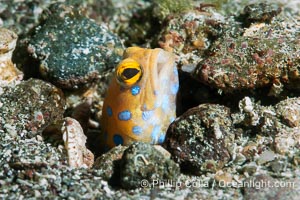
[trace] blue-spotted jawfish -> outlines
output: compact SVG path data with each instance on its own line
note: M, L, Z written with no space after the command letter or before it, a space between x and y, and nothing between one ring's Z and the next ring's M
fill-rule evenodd
M159 144L164 141L166 132L169 125L176 118L176 98L179 87L178 74L173 54L158 48L154 49L145 49L137 47L130 47L125 50L122 61L118 65L115 70L115 74L108 89L104 102L102 113L101 126L105 136L105 142L108 148L118 145L128 145L135 141L141 141L154 144Z

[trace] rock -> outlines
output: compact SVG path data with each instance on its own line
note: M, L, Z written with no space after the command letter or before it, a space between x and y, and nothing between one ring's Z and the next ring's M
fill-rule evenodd
M255 162L251 162L247 164L245 164L242 168L241 167L238 171L242 173L247 173L248 175L252 175L256 172L258 167L256 163Z
M125 150L128 148L120 145L113 148L106 153L97 158L94 164L93 168L98 170L101 171L103 179L107 181L112 185L116 185L119 184L120 176L120 167L121 159Z
M171 20L167 21L166 25L162 29L161 33L159 35L158 39L158 43L160 47L166 50L174 53L177 57L177 63L179 68L183 71L190 73L195 70L196 64L203 60L204 54L206 50L208 50L212 43L212 38L218 37L222 31L222 25L225 21L224 17L213 9L211 9L205 12L200 12L194 9L190 9L190 11L183 14L177 15L172 15Z
M290 154L290 155L296 152L299 152L300 138L300 127L296 127L294 128L278 129L278 131L275 136L273 146L275 148L275 152L283 155Z
M182 108L177 114L179 121L171 128L177 131L173 140L178 152L184 147L183 156L189 155L189 165L194 159L201 157L203 162L198 168L190 168L179 173L171 179L171 185L150 185L143 188L138 184L137 189L128 189L121 185L121 158L126 147L119 146L99 159L98 168L73 168L68 165L68 155L60 134L60 142L54 143L46 139L43 128L54 121L61 121L62 115L75 117L83 125L83 130L88 133L88 148L94 145L93 154L101 143L98 126L88 126L89 118L96 119L101 116L103 94L109 79L108 73L112 74L112 68L104 69L99 75L101 80L85 84L88 88L79 88L71 91L63 90L66 97L70 96L68 106L62 106L64 99L51 84L38 80L29 84L25 81L16 81L25 92L20 92L20 86L13 84L0 87L0 199L31 199L38 198L51 199L55 198L72 199L287 199L298 200L300 195L300 159L299 98L299 11L300 1L292 0L274 0L278 6L260 4L259 0L250 1L256 5L248 5L249 11L242 12L248 1L205 1L180 0L172 4L164 4L173 0L97 0L59 0L65 5L74 5L75 13L95 19L98 24L104 21L112 32L117 34L129 45L135 45L151 48L158 47L158 34L163 30L162 37L171 33L172 37L160 38L161 45L166 45L173 40L175 45L171 47L177 55L180 70L180 85ZM27 42L38 33L31 29L38 25L42 28L45 22L58 13L64 18L69 18L72 8L55 7L47 8L53 1L19 0L11 1L0 1L0 25L18 34L18 43L13 55L22 50L24 54L19 53L17 62L13 57L13 62L20 69L24 70L25 80L31 77L41 78L38 73L39 60L33 61L27 54ZM191 75L200 64L230 54L224 47L236 50L232 54L234 58L230 67L220 66L217 62L215 73L207 78L212 82L192 79ZM184 119L195 123L180 130L183 119L182 113L189 109L204 103L201 116ZM138 167L128 173L128 177L136 178L139 171L147 171L140 167L144 162L140 155L146 157L146 153L136 153ZM187 130L193 136L200 135L197 141L194 137L186 137L185 146L176 141L182 135L187 136ZM172 6L193 2L192 8L184 9L173 9ZM227 70L229 78L216 82L223 69ZM167 154L153 161L161 167L165 159L169 159ZM248 40L253 43L246 48L232 48L231 43L240 42L243 47L247 47ZM34 128L23 125L33 121L31 116L35 116L39 123L33 124ZM275 48L265 54L257 48L272 47L274 43ZM41 107L50 110L51 117L39 112ZM177 35L167 30L175 31L185 40L176 43ZM59 47L65 45L48 39L46 43L55 43ZM244 78L250 85L236 84ZM267 187L267 183L280 183L280 186ZM190 156L192 151L199 152L199 156ZM191 141L196 141L200 148L196 149ZM207 103L218 104L208 109ZM170 179L159 178L162 184ZM242 66L241 71L235 71L237 65ZM225 90L218 86L225 82ZM272 151L271 156L265 155L267 151ZM32 90L32 86L37 91L37 97ZM232 72L237 79L230 79ZM218 131L218 127L211 124L218 124L222 134ZM82 129L74 126L75 132ZM56 27L56 21L52 20L52 25ZM20 48L20 43L24 44L26 48ZM241 12L248 14L241 18ZM152 184L154 179L146 178ZM191 143L191 151L186 150ZM272 65L270 58L277 64ZM252 76L248 77L247 68ZM74 18L64 20L72 22ZM82 144L86 137L81 137ZM279 6L283 9L279 14ZM5 74L0 71L0 77ZM243 99L246 95L252 97ZM285 56L279 57L280 52ZM57 96L60 100L54 100ZM257 70L252 73L253 68ZM271 56L272 51L276 52Z
M51 124L62 119L63 117L65 102L62 92L52 84L36 79L31 79L29 80L20 82L19 85L3 88L4 92L0 96L0 156L1 160L0 164L1 168L9 165L9 169L4 174L4 176L10 177L11 169L21 170L26 169L38 169L59 164L64 164L66 160L65 153L62 148L53 146L45 142L41 136L44 129Z
M227 172L225 172L221 170L217 171L217 172L214 177L214 179L220 183L225 184L230 184L233 180L233 178L231 174Z
M289 98L280 102L273 106L263 106L258 103L253 102L249 97L246 97L240 101L239 105L240 109L240 113L235 113L232 115L234 119L234 124L238 126L242 125L255 130L255 132L263 135L272 137L272 141L268 142L268 146L275 150L275 153L284 154L289 154L298 151L297 147L300 143L300 127L298 126L300 113L299 106L299 98ZM245 156L249 159L253 158L255 154L257 154L259 149L261 145L254 143L250 144L245 147L243 152Z
M108 181L110 185L114 186L115 185L119 186L120 179L121 159L125 150L129 147L125 146L122 146L120 145L113 148L106 153L97 158L94 164L93 168L101 171L103 175L102 176L104 180ZM165 150L164 148L159 145L154 145L153 147L163 155L164 159L170 159L170 153Z
M161 22L165 21L167 17L174 16L176 16L182 13L188 12L188 11L193 9L193 2L190 0L179 0L175 2L176 1L168 0L154 0L153 3L153 15L157 17L160 22Z
M35 136L39 134L49 125L58 120L62 119L64 111L65 102L64 97L60 89L57 88L51 84L37 79L31 79L26 81L22 82L13 88L4 88L4 92L0 96L0 130L4 130L16 136L21 137L30 138Z
M255 22L265 22L269 23L272 19L274 16L278 15L281 11L281 6L280 8L278 4L274 4L259 3L255 4L251 4L246 6L245 5L244 12L241 17L245 18L244 19L243 21L247 23L247 24Z
M44 0L40 1L34 1L31 0L27 1L1 1L0 4L0 25L2 25L7 28L15 31L19 36L25 34L31 30L29 29L31 29L38 24L38 20L42 13L44 9L48 7L51 2L51 1Z
M108 27L109 29L118 35L124 40L124 44L128 47L132 46L141 45L147 42L155 33L159 31L157 22L152 14L153 1L128 0L114 1L109 0L101 1L97 1L93 0L93 1L86 2L87 6L85 6L87 15L92 19L93 19L99 24L104 22Z
M223 27L224 31L223 36L218 38L211 46L204 59L200 61L196 69L192 74L198 80L210 86L221 90L225 92L230 92L239 91L243 89L252 89L264 87L270 87L269 95L278 96L285 87L292 88L299 88L299 68L300 64L299 57L299 35L297 35L298 25L292 20L286 20L285 23L282 23L283 16L277 15L270 24L261 23L255 24L244 30L236 21L229 25ZM269 21L272 17L263 18L266 16L273 15L263 9L263 11L256 10L260 13L256 20L263 19Z
M206 161L211 160L215 161L217 168L221 168L224 164L228 162L231 157L227 148L233 140L234 137L232 123L230 116L230 112L229 108L220 105L210 104L202 104L203 105L190 109L171 124L167 132L166 139L163 145L171 154L173 159L180 164L182 170L188 173L196 174L200 174L207 170L210 171L209 167L213 165L209 164L206 164Z
M0 28L0 87L3 87L3 85L11 82L17 80L21 80L23 76L21 72L16 68L12 61L12 54L15 48L18 36L14 32L4 28Z
M171 158L171 154L165 149L160 145L154 145L154 148L161 153L164 157L168 159Z
M271 170L276 173L280 174L280 172L284 171L285 165L286 167L287 162L286 162L279 160L275 160L271 162L270 165Z
M296 166L300 166L300 152L299 152L295 153L295 155L293 157L293 162L292 163Z
M292 128L295 127L299 127L300 125L300 98L290 98L279 102L275 107L277 116L282 119L282 123Z
M259 103L253 102L255 101L247 96L240 100L239 105L240 112L238 114L238 112L233 114L234 122L237 125L242 125L248 127L257 127L259 133L261 133L267 135L273 134L276 130L276 128L273 122L277 121L278 119L276 116L276 111L274 107L272 106L263 106Z
M276 154L272 151L270 150L266 150L268 151L265 151L261 154L260 155L258 159L256 161L258 165L261 165L274 160L276 158Z
M166 157L152 146L152 145L139 142L131 144L125 151L122 157L121 165L120 169L121 177L121 184L123 188L130 189L144 187L144 181L147 181L148 185L145 187L152 187L154 182L159 180L163 181L167 181L176 180L180 172L179 166L172 160L168 158L164 158Z
M253 160L258 154L258 144L257 144L254 142L250 142L248 143L244 146L242 150L242 154L244 155L247 160Z
M39 63L39 71L44 78L61 88L70 89L75 89L81 87L87 87L100 78L100 73L114 67L120 61L123 50L123 46L121 41L116 35L109 31L105 25L99 25L87 18L81 15L79 11L70 7L59 4L54 4L49 9L51 12L43 24L39 26L35 29L35 33L31 38L29 42L28 51Z

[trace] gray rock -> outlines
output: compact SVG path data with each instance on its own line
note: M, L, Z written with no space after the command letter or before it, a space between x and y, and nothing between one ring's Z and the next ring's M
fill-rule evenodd
M171 154L173 159L180 164L182 170L194 174L200 174L206 171L211 171L210 167L217 168L212 171L214 171L222 166L229 161L230 157L227 147L232 142L234 137L232 123L230 116L230 109L221 105L211 104L202 104L200 106L190 109L171 124L168 130L165 141L163 145ZM205 163L212 161L216 164L211 164Z
M131 144L128 148L124 153L122 158L120 171L121 177L121 184L123 188L129 189L143 187L151 187L156 185L151 185L157 181L167 181L176 180L177 176L179 176L180 170L178 165L172 160L166 157L152 146L152 145L139 142ZM142 185L146 183L148 185Z
M123 49L122 41L116 35L109 31L105 25L98 25L93 21L81 15L79 11L70 7L60 4L54 4L48 9L51 11L44 23L35 29L35 33L30 40L28 48L28 52L39 62L39 70L42 76L47 80L62 88L71 89L75 89L79 87L88 86L94 81L100 78L100 73L106 70L114 67L120 61Z

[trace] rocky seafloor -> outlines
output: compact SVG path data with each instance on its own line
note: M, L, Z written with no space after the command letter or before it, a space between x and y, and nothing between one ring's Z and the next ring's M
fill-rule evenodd
M299 199L300 195L300 4L297 0L258 1L229 0L219 1L177 0L90 0L40 1L28 0L0 1L0 199L224 199ZM99 122L106 88L115 66L122 58L123 49L132 46L162 49L175 53L180 82L177 110L177 118L168 128L165 141L160 147L137 142L128 147L117 146L106 153L102 152L103 144ZM78 137L81 144L73 144L72 138L66 139L64 131L86 133ZM78 127L73 118L80 122L81 128L59 130L63 124Z

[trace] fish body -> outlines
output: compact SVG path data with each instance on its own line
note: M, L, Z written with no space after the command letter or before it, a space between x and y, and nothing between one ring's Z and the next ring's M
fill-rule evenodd
M167 128L174 120L176 116L176 98L179 87L178 74L173 54L158 48L154 49L145 49L137 47L130 47L125 50L122 61L118 65L115 70L115 74L110 84L105 98L102 112L101 125L104 135L104 137L107 148L111 148L117 145L128 145L135 141L141 141L153 144L159 144L164 141Z

